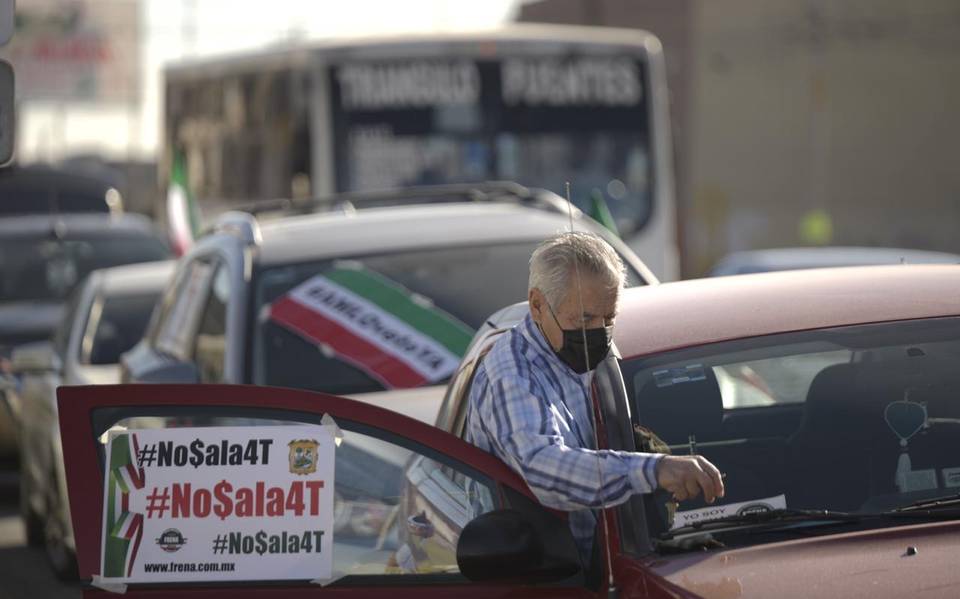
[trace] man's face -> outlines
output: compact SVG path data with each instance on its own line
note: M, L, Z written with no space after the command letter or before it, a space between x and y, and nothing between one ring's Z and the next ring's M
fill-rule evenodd
M555 351L559 351L563 344L563 334L562 329L573 330L598 328L606 326L613 326L617 313L619 290L609 290L603 278L590 274L582 274L581 279L579 296L575 277L571 277L571 287L567 290L563 302L552 307L556 320L551 315L544 295L538 288L531 289L528 298L532 317L540 326L550 345ZM580 307L580 297L582 297L582 311Z

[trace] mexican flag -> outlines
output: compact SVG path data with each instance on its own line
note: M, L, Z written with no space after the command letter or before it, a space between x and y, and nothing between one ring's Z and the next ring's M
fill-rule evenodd
M102 577L123 577L130 576L143 534L143 515L130 510L130 493L144 486L143 470L136 467L137 441L135 435L121 434L113 438L109 447L106 496L107 504L104 516L103 537Z
M185 159L182 153L178 152L174 155L170 181L168 185L167 206L168 231L174 248L178 256L184 254L189 248L200 231L200 218L198 209L194 200L189 191L186 170Z
M269 318L287 329L333 353L337 358L354 365L382 383L385 388L409 388L442 381L454 372L472 337L473 331L455 318L388 278L366 269L338 267L308 279L270 305Z
M591 194L589 214L592 218L611 232L619 237L619 231L615 220L611 213L602 193L598 190L594 190Z

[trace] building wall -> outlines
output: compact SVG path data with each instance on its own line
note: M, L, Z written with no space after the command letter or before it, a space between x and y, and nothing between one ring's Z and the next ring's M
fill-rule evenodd
M641 22L663 39L668 64L673 63L670 81L676 124L681 246L684 276L700 276L726 252L755 248L813 244L902 246L960 252L960 112L960 2L941 0L907 3L896 0L693 0L687 5L655 0L622 3L629 14L592 11L589 23L632 26ZM538 20L551 11L551 0L522 7L521 20ZM681 13L678 29L660 24L664 11ZM577 15L567 9L572 0L557 0L557 15L573 20ZM580 8L614 3L583 1ZM672 61L670 49L683 49Z

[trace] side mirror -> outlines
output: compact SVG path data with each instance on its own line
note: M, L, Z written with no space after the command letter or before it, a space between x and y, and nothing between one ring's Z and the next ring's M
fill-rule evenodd
M576 574L582 569L573 539L568 527L563 525L547 532L516 510L504 509L484 514L469 522L460 535L457 547L457 563L462 574L471 581L506 581L524 583L539 583L560 581ZM558 534L565 536L560 543L554 543Z
M48 372L60 371L62 365L61 361L50 342L37 342L20 346L13 351L11 362L11 370L15 373Z

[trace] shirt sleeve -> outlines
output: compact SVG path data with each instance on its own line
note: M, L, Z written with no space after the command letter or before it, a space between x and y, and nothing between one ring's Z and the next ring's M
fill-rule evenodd
M570 511L579 509L609 507L620 504L636 493L649 493L657 488L655 467L662 455L608 450L594 450L567 445L563 439L557 415L530 381L512 377L488 380L486 398L478 415L496 453L524 477L533 492L545 506Z

